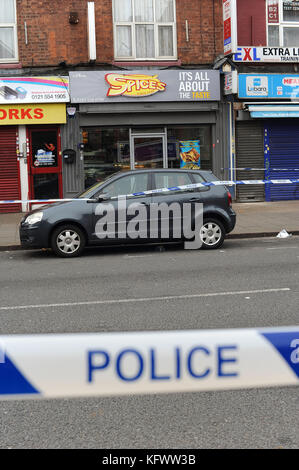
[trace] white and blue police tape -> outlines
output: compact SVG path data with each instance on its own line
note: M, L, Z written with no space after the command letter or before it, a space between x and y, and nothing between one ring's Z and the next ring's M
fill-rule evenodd
M230 168L222 168L222 170L231 170L256 171L267 171L271 172L272 171L299 171L299 168L262 168L244 167L234 167Z
M248 388L299 385L299 326L267 329L239 329L155 332L51 335L21 335L1 336L2 360L0 364L0 398L46 398L104 396L180 392L190 392Z
M161 188L123 195L112 197L109 199L126 198L141 196L145 196L149 195L174 191L179 191L190 190L203 187L212 186L219 186L223 185L227 186L240 185L247 185L270 184L299 184L299 179L288 178L290 179L282 179L260 180L241 180L237 181L231 180L224 181L217 180L209 182L196 183L187 185L182 185L178 186ZM90 200L90 198L71 198L67 199L44 199L22 200L0 200L0 204L10 204L33 203L41 203L45 204L59 202L67 202L76 200L79 201L83 201Z

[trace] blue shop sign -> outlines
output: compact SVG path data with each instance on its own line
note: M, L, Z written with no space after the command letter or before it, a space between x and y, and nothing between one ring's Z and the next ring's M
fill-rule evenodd
M239 74L239 83L238 94L239 98L260 98L264 99L267 98L286 99L299 98L299 74L290 74L286 75L282 74Z

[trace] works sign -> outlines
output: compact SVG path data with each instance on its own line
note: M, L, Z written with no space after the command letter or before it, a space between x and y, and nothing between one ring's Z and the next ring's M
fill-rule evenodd
M233 60L236 62L299 62L299 47L253 47L247 46L249 47L237 47L237 52L233 56Z
M66 123L66 104L39 104L35 106L33 104L29 105L20 105L16 104L14 105L0 105L0 125L15 125L38 124L59 124Z

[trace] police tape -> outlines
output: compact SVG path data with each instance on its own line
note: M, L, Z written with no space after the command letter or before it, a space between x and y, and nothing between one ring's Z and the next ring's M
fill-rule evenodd
M268 172L275 171L299 171L299 168L262 168L244 167L234 167L230 168L222 168L222 170L231 170L256 171L270 171Z
M195 330L183 331L52 335L13 335L0 337L1 350L0 377L0 399L54 398L81 397L190 392L289 386L299 385L299 327L281 327L283 328L257 329Z
M272 184L299 184L299 179L288 178L290 179L282 179L260 180L242 180L238 181L230 180L225 181L221 180L217 180L209 182L203 181L205 182L161 188L128 194L115 196L108 199L130 198L138 196L144 196L174 191L178 191L191 190L198 188L213 186L220 186L249 185ZM43 199L21 200L0 200L0 204L14 204L41 203L45 204L75 201L90 201L90 198L67 198L65 199ZM96 199L94 202L98 202Z

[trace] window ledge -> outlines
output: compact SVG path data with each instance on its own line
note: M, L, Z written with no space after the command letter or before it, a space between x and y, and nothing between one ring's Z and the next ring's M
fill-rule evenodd
M181 60L179 59L176 59L172 60L150 60L146 61L132 60L127 61L121 60L114 60L111 65L127 67L142 66L157 66L162 67L177 66L181 66Z
M9 62L11 63L1 63L0 61L0 69L20 69L22 68L22 64L19 62L13 63Z

